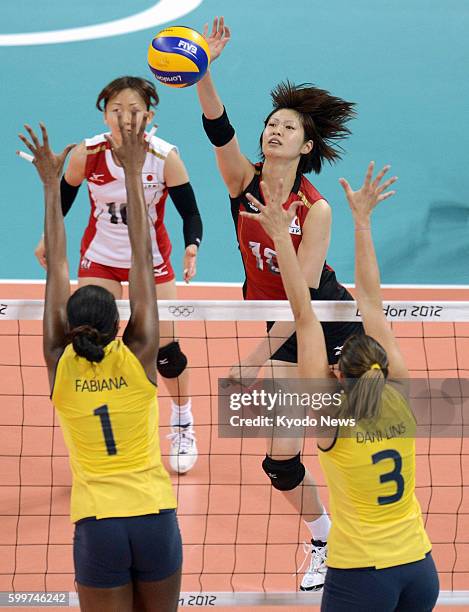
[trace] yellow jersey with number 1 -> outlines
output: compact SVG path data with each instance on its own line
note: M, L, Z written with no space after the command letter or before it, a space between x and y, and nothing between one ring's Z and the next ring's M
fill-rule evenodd
M86 517L102 518L135 516L157 513L162 509L176 508L176 501L169 476L161 462L158 429L158 407L156 387L148 378L139 360L121 340L114 340L105 347L105 358L99 363L92 363L76 354L71 344L67 346L58 363L52 396L52 400L58 414L65 442L68 448L73 479L71 499L71 518L73 522Z
M415 494L415 420L406 399L393 387L387 383L382 394L380 418L373 422L360 422L354 427L347 428L341 427L333 445L327 450L319 450L319 459L327 482L332 525L328 540L328 567L341 569L371 567L380 569L421 560L432 548L423 524L420 506Z

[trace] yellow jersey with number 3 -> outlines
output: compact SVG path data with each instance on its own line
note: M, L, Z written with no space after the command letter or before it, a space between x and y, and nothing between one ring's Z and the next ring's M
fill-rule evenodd
M71 498L71 518L73 522L86 517L102 518L136 516L157 513L162 509L176 508L176 501L169 476L162 464L159 443L157 389L148 378L139 360L121 340L114 340L105 347L105 358L99 363L92 363L76 354L71 344L67 346L58 363L52 396L52 400L58 414L65 442L68 448L73 479Z
M382 395L380 416L375 422L360 422L354 427L340 428L334 443L328 450L320 449L319 458L327 483L332 524L328 540L328 567L341 569L370 567L380 569L421 560L432 547L424 527L419 503L415 495L415 439L416 423L407 401L392 385L386 384Z

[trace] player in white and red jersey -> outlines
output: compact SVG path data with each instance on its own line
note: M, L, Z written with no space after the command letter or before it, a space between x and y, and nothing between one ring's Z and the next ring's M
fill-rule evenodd
M287 209L293 201L303 201L289 230L302 272L309 286L312 299L329 300L352 300L351 295L337 282L334 271L325 263L330 239L331 213L329 204L303 175L312 171L319 173L325 160L332 162L340 158L340 151L333 144L348 135L347 121L354 116L353 104L333 96L329 92L307 84L295 86L287 81L277 86L271 94L274 108L265 121L260 141L263 162L254 165L242 154L234 131L209 72L196 84L203 113L204 128L215 149L217 163L230 195L231 209L246 276L244 298L266 300L287 299L278 268L274 244L258 223L238 213L245 211L257 214L257 208L249 199L249 193L263 204L262 184L271 193L281 185L281 200ZM301 583L302 590L319 590L324 583L326 546L330 522L318 495L313 478L301 462L302 438L276 437L275 432L262 466L274 488L280 490L303 517L311 532L313 553L311 564ZM268 362L275 372L275 378L296 377L297 347L294 324L287 322L269 322L268 336L242 364L243 379L255 377L262 365ZM338 361L342 343L361 327L354 323L324 323L323 327L327 345L330 365ZM222 18L215 18L210 35L206 25L204 33L210 48L212 63L220 55L231 35Z
M62 211L67 214L83 181L87 181L91 207L89 221L82 238L78 276L79 287L91 284L106 287L118 300L122 295L122 282L127 281L131 262L131 252L127 224L127 202L124 172L103 133L86 139L73 150L69 163L61 183ZM142 178L151 231L154 277L160 299L176 299L175 275L170 261L171 243L164 224L165 202L169 194L183 220L183 230L186 249L184 259L184 279L188 282L195 275L197 251L202 238L202 223L187 172L175 146L147 133L148 149L142 172ZM172 398L170 464L175 471L183 473L191 469L197 458L197 449L193 426L187 360L178 343L174 323L160 321L160 347L157 363L159 373L164 379ZM114 80L103 89L97 98L97 108L104 113L104 120L114 141L119 143L121 139L118 121L120 115L126 129L130 130L131 112L137 110L137 122L142 122L143 114L147 112L147 123L151 124L154 114L151 108L157 105L159 100L154 85L145 79L126 76ZM44 244L41 240L35 253L42 265L46 265Z
M131 252L126 222L126 194L122 190L124 175L122 167L117 164L103 133L85 140L86 153L85 176L87 181L91 207L89 222L82 239L79 277L84 278L93 276L86 262L93 262L111 268L130 268ZM171 244L164 223L165 204L168 193L164 173L166 160L171 151L177 151L174 146L152 135L149 142L149 147L142 173L145 200L147 205L150 224L154 267L160 271L155 277L155 283L160 284L175 279L170 260Z

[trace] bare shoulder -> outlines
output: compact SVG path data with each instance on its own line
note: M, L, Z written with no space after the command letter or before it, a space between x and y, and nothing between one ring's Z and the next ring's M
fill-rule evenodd
M165 181L168 187L180 185L189 181L189 177L185 166L176 149L172 149L166 156L164 167L164 173Z
M72 150L67 168L65 173L65 177L68 183L72 185L79 185L84 180L87 156L87 149L84 141L80 143Z
M172 172L176 171L182 167L184 169L184 164L176 148L172 148L167 154L165 160L165 172Z
M330 204L324 199L320 199L315 202L313 206L311 206L309 214L314 213L312 214L323 218L331 218L332 214L332 210Z
M71 153L70 160L74 159L78 161L79 160L86 161L87 153L87 149L86 145L84 141L82 141L74 147Z
M332 219L332 214L331 207L327 201L322 199L315 202L308 210L304 220L304 227L307 231L311 231L314 229L315 233L326 231L326 232L330 230Z

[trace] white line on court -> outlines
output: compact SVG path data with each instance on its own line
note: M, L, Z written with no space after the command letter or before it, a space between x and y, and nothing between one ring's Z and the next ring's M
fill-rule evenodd
M147 29L179 18L191 12L201 4L204 0L160 0L156 4L142 12L120 19L99 24L88 26L49 31L7 34L0 35L0 46L26 46L63 43L89 40L114 36Z

